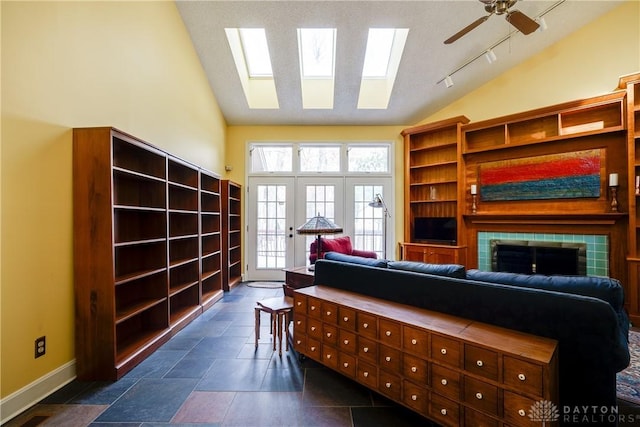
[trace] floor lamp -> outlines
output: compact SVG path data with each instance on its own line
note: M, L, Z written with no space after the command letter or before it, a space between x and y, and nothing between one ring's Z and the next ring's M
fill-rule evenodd
M310 219L304 224L297 228L297 233L304 235L317 235L317 256L316 260L321 259L321 235L326 234L335 234L342 233L343 229L318 213L317 216ZM314 270L313 265L310 265L309 270Z
M377 192L373 201L369 203L369 206L376 208L383 208L383 245L384 245L383 249L383 253L384 259L387 259L387 219L390 215L387 207L381 194Z

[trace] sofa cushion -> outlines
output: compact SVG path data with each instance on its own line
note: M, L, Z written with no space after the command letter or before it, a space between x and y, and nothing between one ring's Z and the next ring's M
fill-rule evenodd
M352 248L352 244L349 236L344 236L331 239L321 238L321 250L324 254L324 252L332 252L330 251L339 252L345 254L351 254L353 249ZM317 252L317 241L314 240L311 245L311 252Z
M388 260L382 259L376 259L351 255L347 255L342 253L336 252L328 252L324 254L324 259L337 261L348 262L348 263L364 265L373 267L386 268Z
M435 264L407 261L390 261L388 264L388 268L392 269L410 271L422 273L457 278L466 278L466 272L464 266L456 264Z

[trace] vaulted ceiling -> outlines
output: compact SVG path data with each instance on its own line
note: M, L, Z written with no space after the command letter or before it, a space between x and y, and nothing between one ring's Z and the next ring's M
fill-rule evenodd
M591 1L579 0L553 1L519 0L509 10L518 10L534 20L543 14L547 29L526 35L519 32L501 15L494 14L482 24L452 44L444 45L445 40L487 13L480 0L406 1L178 1L176 3L227 123L231 125L405 125L417 122L572 33L619 5L622 1ZM408 36L389 103L387 109L358 109L357 104L368 28L409 28ZM279 109L250 109L246 100L225 33L225 28L265 28L279 104ZM298 28L337 28L334 103L333 109L302 109L301 82L296 34ZM483 55L492 46L497 60L490 64ZM449 87L442 81L450 74L454 85ZM585 54L591 53L585 45Z

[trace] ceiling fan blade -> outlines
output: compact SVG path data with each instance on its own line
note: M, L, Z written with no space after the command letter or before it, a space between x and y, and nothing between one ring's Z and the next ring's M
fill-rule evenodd
M514 10L507 13L506 20L515 27L523 34L527 35L535 31L539 28L539 24L518 10Z
M443 42L445 44L450 44L454 42L487 20L491 15L487 15L480 18L470 24L449 38Z

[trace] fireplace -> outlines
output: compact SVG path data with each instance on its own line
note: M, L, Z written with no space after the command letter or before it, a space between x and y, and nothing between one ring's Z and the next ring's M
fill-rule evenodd
M528 274L563 275L587 275L587 245L583 243L551 242L539 241L494 239L490 241L491 263L491 271L497 271Z

